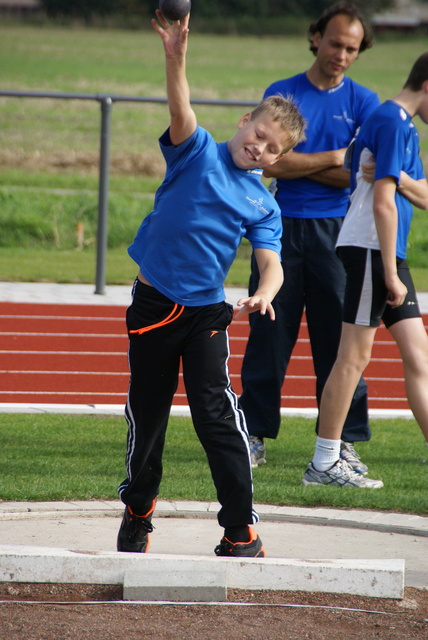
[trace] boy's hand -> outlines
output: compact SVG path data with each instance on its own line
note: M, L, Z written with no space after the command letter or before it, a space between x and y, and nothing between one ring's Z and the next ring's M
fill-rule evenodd
M385 283L389 292L389 298L386 303L393 308L401 306L404 302L408 291L406 285L402 282L397 274L389 278L385 278Z
M271 320L275 320L275 313L273 307L270 302L264 298L260 296L255 295L251 297L243 298L237 301L237 306L241 307L236 314L234 320L238 319L247 314L252 313L256 311L260 311L261 315L269 314Z
M375 160L373 156L371 156L370 161L365 163L361 163L362 175L363 179L367 182L372 184L374 183L375 173L375 166L376 168Z
M166 57L173 57L185 55L187 47L188 26L190 14L186 16L182 20L173 22L172 24L167 20L158 8L156 11L157 20L153 19L151 21L152 26L158 33L162 39Z

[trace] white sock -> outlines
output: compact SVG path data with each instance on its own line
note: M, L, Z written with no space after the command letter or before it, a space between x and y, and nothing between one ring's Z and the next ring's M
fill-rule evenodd
M316 470L321 471L325 471L331 467L340 458L340 440L335 440L325 439L317 436L314 455L312 463Z

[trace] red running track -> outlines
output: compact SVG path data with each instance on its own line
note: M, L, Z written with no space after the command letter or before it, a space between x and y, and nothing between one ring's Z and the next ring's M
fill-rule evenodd
M86 404L125 404L128 384L127 341L124 307L107 306L41 304L0 302L0 403ZM408 409L404 386L403 371L398 349L387 331L382 326L377 333L372 360L364 375L369 387L370 409ZM289 408L313 408L317 405L314 398L315 380L306 326L303 322L282 390L282 406ZM241 393L240 368L248 334L248 320L232 322L230 329L231 356L229 366L233 386L237 394ZM182 377L174 401L176 405L187 405Z

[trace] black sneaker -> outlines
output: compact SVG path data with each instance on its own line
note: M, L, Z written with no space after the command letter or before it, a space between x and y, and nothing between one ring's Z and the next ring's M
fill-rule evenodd
M143 516L134 514L130 506L126 506L117 539L117 550L125 552L137 552L144 553L148 551L150 544L150 534L154 528L151 522L155 506L156 501L154 500L148 512Z
M266 551L260 538L254 530L250 527L248 527L250 535L250 541L246 542L237 542L233 543L225 537L221 539L220 544L215 547L214 551L217 556L248 557L266 557Z

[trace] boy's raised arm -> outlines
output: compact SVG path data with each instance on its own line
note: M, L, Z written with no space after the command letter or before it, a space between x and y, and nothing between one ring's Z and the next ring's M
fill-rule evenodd
M187 50L189 14L182 20L169 23L163 15L160 10L156 10L157 20L152 20L152 26L159 34L162 39L165 51L167 96L171 119L170 124L170 137L172 144L179 145L190 137L194 132L197 125L196 116L190 104L190 92L186 72L186 54Z
M408 289L400 279L397 272L396 250L396 246L398 219L397 207L395 201L396 181L390 176L375 181L374 186L374 191L373 210L384 270L384 276L385 284L389 292L389 297L387 304L394 308L403 304Z

